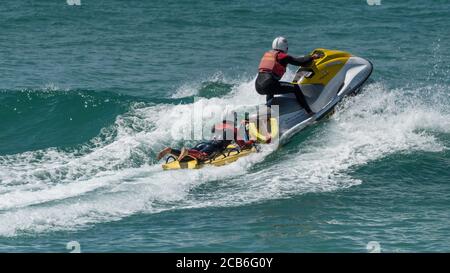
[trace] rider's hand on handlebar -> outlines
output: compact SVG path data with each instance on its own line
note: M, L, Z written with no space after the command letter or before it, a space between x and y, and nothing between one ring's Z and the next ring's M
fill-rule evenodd
M315 54L311 55L311 57L313 60L318 59L323 57L323 54L317 53L313 53Z

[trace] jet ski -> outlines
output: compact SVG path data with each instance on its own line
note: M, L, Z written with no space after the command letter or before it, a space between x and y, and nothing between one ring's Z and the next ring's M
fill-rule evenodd
M172 155L166 158L166 163L161 166L164 170L187 169L198 169L207 165L220 166L234 162L241 158L259 150L259 144L272 143L284 144L293 136L308 126L332 114L336 106L346 96L358 93L360 89L372 73L373 67L370 61L354 56L349 53L342 51L323 49L315 49L311 54L320 54L321 58L314 60L309 66L299 67L292 82L299 85L310 107L315 114L311 115L307 114L305 110L298 102L294 94L277 95L265 105L258 107L267 111L259 111L250 117L246 114L246 119L240 124L245 124L245 137L256 141L257 145L243 149L235 144L228 145L225 150L212 156L209 160L201 161L189 156L179 161ZM236 129L237 123L235 114L234 127ZM273 108L278 108L278 112L274 114Z
M310 125L332 114L336 106L346 96L358 93L362 86L372 73L373 66L370 61L343 51L324 49L320 48L314 50L311 54L320 54L321 58L314 60L309 66L299 67L292 82L299 85L310 107L315 114L311 115L307 114L304 108L300 106L296 99L294 94L289 94L277 95L265 105L261 106L269 109L263 114L257 114L251 118L249 126L249 134L260 143L266 143L274 139L278 138L279 144L285 143L294 135ZM275 106L278 106L278 113L274 115L270 109Z

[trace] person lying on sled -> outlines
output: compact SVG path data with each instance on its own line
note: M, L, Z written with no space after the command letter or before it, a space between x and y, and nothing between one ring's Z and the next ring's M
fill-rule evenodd
M234 127L232 122L223 123L217 124L212 128L213 137L210 141L201 142L192 148L188 149L184 147L180 150L174 149L170 147L167 147L160 152L157 157L157 160L159 160L166 155L169 154L176 156L178 161L180 161L187 156L189 156L198 160L201 161L209 160L213 156L224 151L233 141L234 136L238 136L238 129ZM250 148L254 145L254 141L251 140L247 141L240 139L235 139L234 142L238 145L240 149L246 149ZM226 138L230 138L232 135L231 139L223 139L227 136Z

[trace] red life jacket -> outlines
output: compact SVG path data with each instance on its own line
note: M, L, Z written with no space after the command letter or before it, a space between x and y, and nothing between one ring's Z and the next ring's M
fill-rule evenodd
M278 59L278 55L280 52L275 50L271 50L266 52L263 56L259 65L259 72L270 72L274 74L276 76L280 78L283 76L286 71L286 67L279 63Z

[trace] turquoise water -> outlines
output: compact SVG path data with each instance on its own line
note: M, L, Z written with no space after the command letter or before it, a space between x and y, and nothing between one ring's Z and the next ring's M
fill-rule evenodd
M450 149L450 30L450 3L446 1L382 1L380 6L370 6L364 1L284 1L280 7L269 1L81 1L82 6L68 6L65 1L18 1L6 0L0 7L0 251L27 252L66 252L66 242L79 241L82 252L195 252L199 251L366 252L368 242L377 241L385 252L450 251ZM277 151L260 154L224 167L189 171L163 172L154 157L166 145L182 146L182 130L189 124L190 109L199 105L257 104L264 101L254 90L253 83L259 58L277 35L287 36L292 54L304 54L318 47L345 50L374 62L374 73L361 94L346 100L331 119L307 129Z

